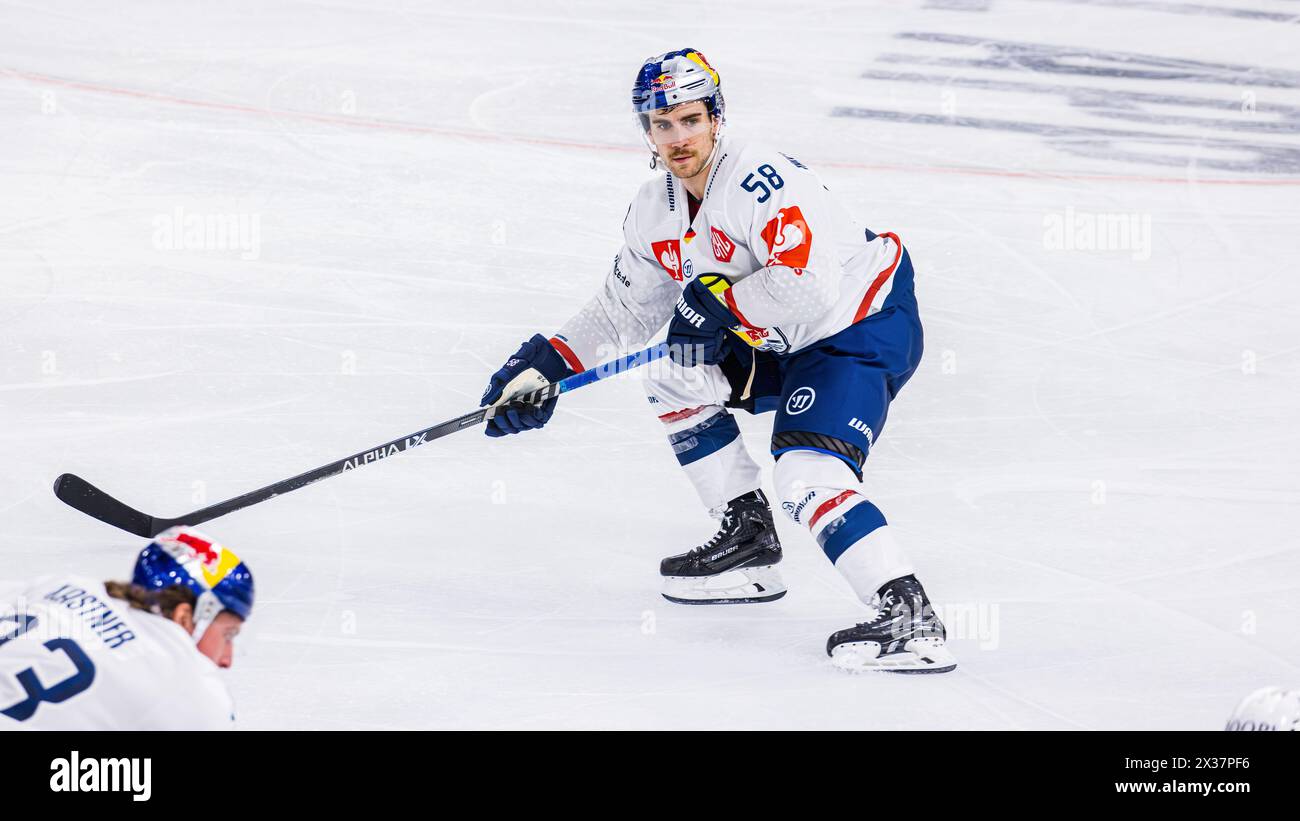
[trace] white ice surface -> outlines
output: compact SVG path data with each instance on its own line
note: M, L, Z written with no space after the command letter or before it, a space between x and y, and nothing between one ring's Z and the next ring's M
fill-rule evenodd
M75 471L145 511L174 516L474 408L488 374L529 333L553 331L604 277L629 197L649 172L626 107L628 87L642 57L691 44L722 70L733 133L762 138L809 163L870 227L901 233L916 262L928 353L868 462L868 491L904 538L937 602L984 616L950 642L962 666L947 677L845 676L827 664L824 637L862 616L850 592L806 535L782 520L788 597L771 605L727 608L673 607L658 596L657 561L713 532L630 377L572 394L546 432L495 442L467 432L208 524L255 568L261 598L228 676L246 728L1219 728L1236 700L1262 684L1300 685L1299 171L1263 166L1232 171L1201 162L1218 137L1300 150L1298 127L1269 106L1300 106L1300 39L1288 0L1217 0L1159 10L1077 2L738 3L350 2L43 2L0 5L0 580L68 570L122 578L142 543L62 506L49 490L57 473ZM1268 69L1198 82L900 62L889 55L939 55L908 31L1085 47ZM1032 133L830 116L838 106L1167 134L1172 165L1081 155ZM1183 95L1224 105L1165 113L1280 126L1273 131L1110 118L1105 95L1089 110L1056 95L862 76L867 70ZM1149 216L1152 253L1051 250L1043 221L1067 211ZM158 248L154 222L175 213L257 215L259 253ZM770 416L742 420L747 442L765 465Z

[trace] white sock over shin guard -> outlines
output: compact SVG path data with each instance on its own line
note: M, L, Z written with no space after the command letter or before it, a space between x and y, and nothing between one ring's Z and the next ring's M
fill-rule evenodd
M858 489L861 484L849 466L837 456L809 450L796 450L783 453L777 461L774 479L781 506L791 520L807 529L862 601L870 603L879 588L889 581L915 572L880 511Z
M761 484L760 468L746 451L735 418L721 406L707 406L661 415L669 440L679 461L703 502L711 510L722 510L730 500L759 488Z

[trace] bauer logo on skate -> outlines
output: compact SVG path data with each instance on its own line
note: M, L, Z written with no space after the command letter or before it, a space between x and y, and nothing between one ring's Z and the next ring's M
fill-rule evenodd
M790 415L796 415L804 412L811 408L815 401L816 395L815 390L810 387L800 387L790 395L786 405L786 413Z

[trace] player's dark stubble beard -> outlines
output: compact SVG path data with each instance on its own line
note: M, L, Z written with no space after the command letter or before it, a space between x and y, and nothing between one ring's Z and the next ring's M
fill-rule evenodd
M716 133L713 133L704 149L699 150L691 149L691 153L695 155L696 161L688 168L681 172L672 170L671 158L675 156L682 156L684 152L679 150L668 152L668 158L664 163L673 174L683 181L689 180L708 172L708 166L709 160L713 153L717 138Z

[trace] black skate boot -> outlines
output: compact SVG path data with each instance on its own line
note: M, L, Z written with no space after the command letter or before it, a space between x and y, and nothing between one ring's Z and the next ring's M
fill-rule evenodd
M670 601L685 604L728 604L772 601L785 595L786 589L775 565L780 562L782 554L769 505L760 489L730 500L723 516L720 529L709 541L683 554L666 558L661 563L660 573L664 578L663 596Z
M876 670L904 673L940 673L955 670L956 660L945 646L946 632L942 623L935 614L922 586L915 576L909 575L887 583L878 591L872 603L877 609L877 614L872 620L832 634L827 643L827 651L836 667L854 672Z

